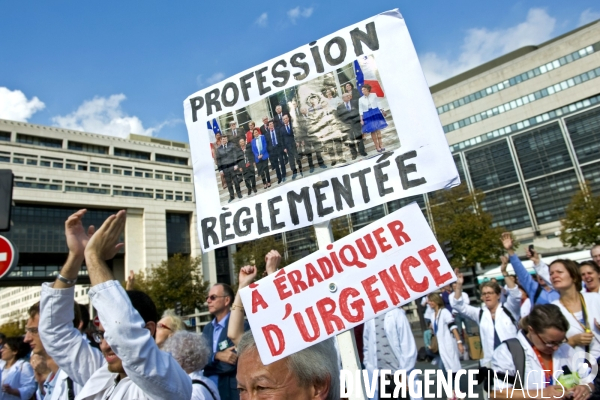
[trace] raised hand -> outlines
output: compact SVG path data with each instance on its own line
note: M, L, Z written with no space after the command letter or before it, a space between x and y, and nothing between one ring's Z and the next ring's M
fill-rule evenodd
M135 274L133 270L131 270L128 277L127 276L126 285L126 289L127 291L134 290L135 282Z
M101 227L96 231L88 242L85 251L86 260L89 257L97 257L102 260L111 260L124 245L118 241L124 229L126 218L126 214L125 210L120 210L118 213L107 218Z
M510 232L504 232L501 237L501 240L503 245L506 250L512 251L513 249L513 241L512 236Z
M507 270L508 260L508 259L506 256L502 255L501 257L500 255L501 267L500 265L502 274L505 274Z
M266 266L266 270L267 274L271 274L277 271L281 262L281 258L282 258L280 254L277 250L270 250L265 257Z
M86 209L81 209L68 218L65 223L65 233L68 249L74 255L83 257L86 246L89 240L95 231L94 226L89 226L87 230L83 227L82 220L87 211Z
M254 280L257 274L257 268L254 266L245 266L240 269L238 281L239 283L239 288L238 290L251 284Z

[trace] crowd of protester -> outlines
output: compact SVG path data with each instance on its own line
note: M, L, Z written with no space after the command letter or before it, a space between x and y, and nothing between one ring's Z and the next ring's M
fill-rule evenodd
M106 263L123 247L119 241L125 225L126 215L123 210L109 217L97 231L92 227L84 229L82 219L87 210L80 210L69 217L65 224L68 257L55 282L42 284L41 300L30 308L24 337L0 337L1 400L56 399L108 399L229 400L262 398L285 399L339 399L341 358L334 341L329 339L268 365L262 364L252 333L249 329L239 291L257 279L257 268L251 265L240 267L237 295L228 284L218 283L210 287L207 299L208 309L213 318L200 333L188 332L182 318L169 309L159 318L155 305L147 294L132 289L133 275L128 279L126 288L116 281ZM592 383L578 382L575 378L586 374L589 366L573 357L575 350L583 350L596 360L600 357L600 269L596 263L600 257L600 245L592 249L593 260L580 263L560 258L547 265L531 247L527 254L535 266L537 277L532 277L515 254L511 235L505 232L500 239L508 255L500 261L505 286L492 279L480 285L481 306L475 307L463 290L464 278L458 269L456 283L424 297L425 319L429 329L424 335L426 352L449 379L456 374L467 351L466 342L470 333L477 330L481 343L482 356L479 361L479 380L487 397L516 398L510 388L543 389L542 395L582 400L600 397L598 379ZM376 370L414 370L419 352L411 325L403 308L396 308L369 321L356 330L364 368L371 374ZM91 282L89 297L97 315L91 331L89 311L74 301L74 285L84 262ZM281 255L273 249L265 255L266 275L279 270ZM385 388L378 387L374 399L384 390L393 391L396 384L390 375ZM557 384L558 370L563 370L563 386ZM507 275L508 260L516 275ZM465 391L465 382L460 381L460 390Z
M275 171L278 185L287 180L286 164L291 171L291 180L304 176L303 159L307 159L309 173L314 172L313 152L315 154L319 168L327 168L323 155L325 151L329 156L331 166L345 163L344 146L349 148L351 160L367 156L364 140L369 134L377 152L384 152L381 130L388 126L385 117L385 113L379 106L378 97L371 92L371 85L365 84L361 89L361 96L351 83L346 83L341 98L335 93L335 88L325 88L323 94L314 94L308 97L307 104L296 108L294 117L280 105L276 105L274 118L263 117L261 126L251 120L246 127L238 127L236 122L232 121L225 133L215 133L215 145L212 150L215 163L220 175L222 188L227 189L229 194L229 202L244 196L243 182L247 191L247 197L257 193L257 180L261 181L265 190L271 187L271 170ZM320 133L329 130L333 132L324 139L316 136L313 131L317 126ZM333 119L326 123L324 117Z

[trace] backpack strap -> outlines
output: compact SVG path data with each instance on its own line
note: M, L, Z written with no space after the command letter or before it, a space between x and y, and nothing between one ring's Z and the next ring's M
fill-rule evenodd
M73 400L75 399L74 386L73 380L69 377L66 378L68 379L66 379L68 391L67 390L68 400Z
M206 383L200 380L194 379L193 381L192 379L192 384L198 384L206 388L211 395L212 399L215 400L217 399L209 387Z
M481 324L481 322L484 312L483 307L481 310L480 308L479 317L479 321Z
M517 338L512 338L504 341L507 347L510 352L514 362L516 372L515 376L511 377L513 381L512 384L515 389L522 389L521 386L522 381L525 375L525 352L520 342ZM516 379L518 377L521 379Z
M533 298L533 302L532 306L534 306L535 305L543 290L541 285L539 283Z
M517 326L517 322L513 315L512 314L506 307L502 306L502 308L505 314L509 317L513 324L513 325Z

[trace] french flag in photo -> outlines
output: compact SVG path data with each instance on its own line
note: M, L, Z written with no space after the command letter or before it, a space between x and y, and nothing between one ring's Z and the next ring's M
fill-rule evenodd
M365 84L369 84L371 87L371 93L373 93L379 97L384 97L384 93L382 88L379 82L376 77L375 73L369 66L367 57L364 57L364 61L366 62L366 68L362 69L357 59L354 62L355 71L357 83L357 88L362 97L362 88Z
M218 133L221 134L221 130L220 129L217 121L216 118L214 118L212 124L212 129L215 135L216 134Z
M207 130L210 143L216 143L216 140L215 135L213 131L212 125L211 125L210 121L207 121Z

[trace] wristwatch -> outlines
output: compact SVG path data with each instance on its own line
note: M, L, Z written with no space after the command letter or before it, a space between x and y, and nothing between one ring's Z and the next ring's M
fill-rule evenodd
M64 277L59 273L57 277L58 280L64 283L69 285L73 285L77 282L77 278L70 280Z

